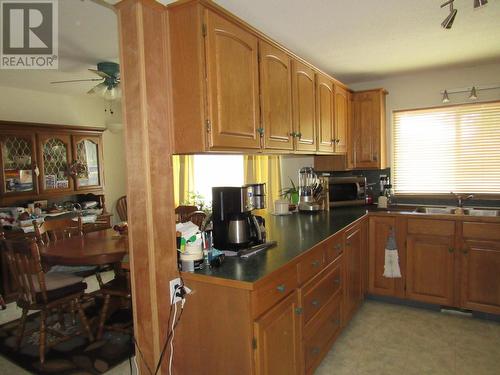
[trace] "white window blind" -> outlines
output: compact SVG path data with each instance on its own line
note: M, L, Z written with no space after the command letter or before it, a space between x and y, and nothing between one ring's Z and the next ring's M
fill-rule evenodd
M434 194L454 192L459 193L500 194L500 102L462 105L428 109L394 112L394 147L393 186L396 194Z

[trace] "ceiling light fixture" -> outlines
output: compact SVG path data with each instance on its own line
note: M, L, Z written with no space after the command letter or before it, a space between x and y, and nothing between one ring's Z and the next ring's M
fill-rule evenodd
M467 87L463 88L451 89L446 89L441 91L442 99L442 103L450 103L449 95L453 94L462 93L469 93L468 100L477 100L478 96L477 92L481 91L497 89L500 89L500 84L496 84L492 85L487 85Z
M447 90L444 90L442 99L442 103L449 103L450 101Z
M474 0L474 9L476 9L484 6L489 2L486 0Z
M457 9L454 9L454 0L449 0L442 4L441 7L442 8L448 5L449 5L450 9L450 13L449 14L441 24L442 27L446 29L451 29L455 18L457 13Z
M469 98L467 99L472 100L477 100L478 98L475 86L473 86L470 92Z

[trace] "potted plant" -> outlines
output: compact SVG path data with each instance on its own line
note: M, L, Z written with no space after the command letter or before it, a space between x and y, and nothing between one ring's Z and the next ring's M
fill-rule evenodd
M288 179L290 179L291 187L289 187L282 189L280 196L284 197L284 198L289 200L292 204L298 204L299 200L299 192L296 186L291 178Z

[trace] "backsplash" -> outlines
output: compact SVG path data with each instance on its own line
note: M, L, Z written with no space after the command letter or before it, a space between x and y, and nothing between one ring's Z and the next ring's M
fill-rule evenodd
M332 175L340 177L349 176L365 176L368 184L376 184L372 186L374 195L373 194L375 203L380 193L380 188L379 184L380 176L385 175L389 177L392 181L390 168L382 170L360 170L346 171L332 172ZM424 198L420 197L407 197L395 196L394 203L399 204L436 205L455 206L457 201L450 196L450 198L436 198L428 197ZM490 207L500 207L500 200L482 200L472 199L465 202L463 206Z

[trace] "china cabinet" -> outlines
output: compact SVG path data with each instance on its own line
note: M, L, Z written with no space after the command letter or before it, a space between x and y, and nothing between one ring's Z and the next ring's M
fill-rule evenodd
M46 199L51 197L84 193L102 194L104 186L103 171L102 128L97 128L62 126L40 124L9 122L0 122L0 200L2 205L10 204L22 200Z

